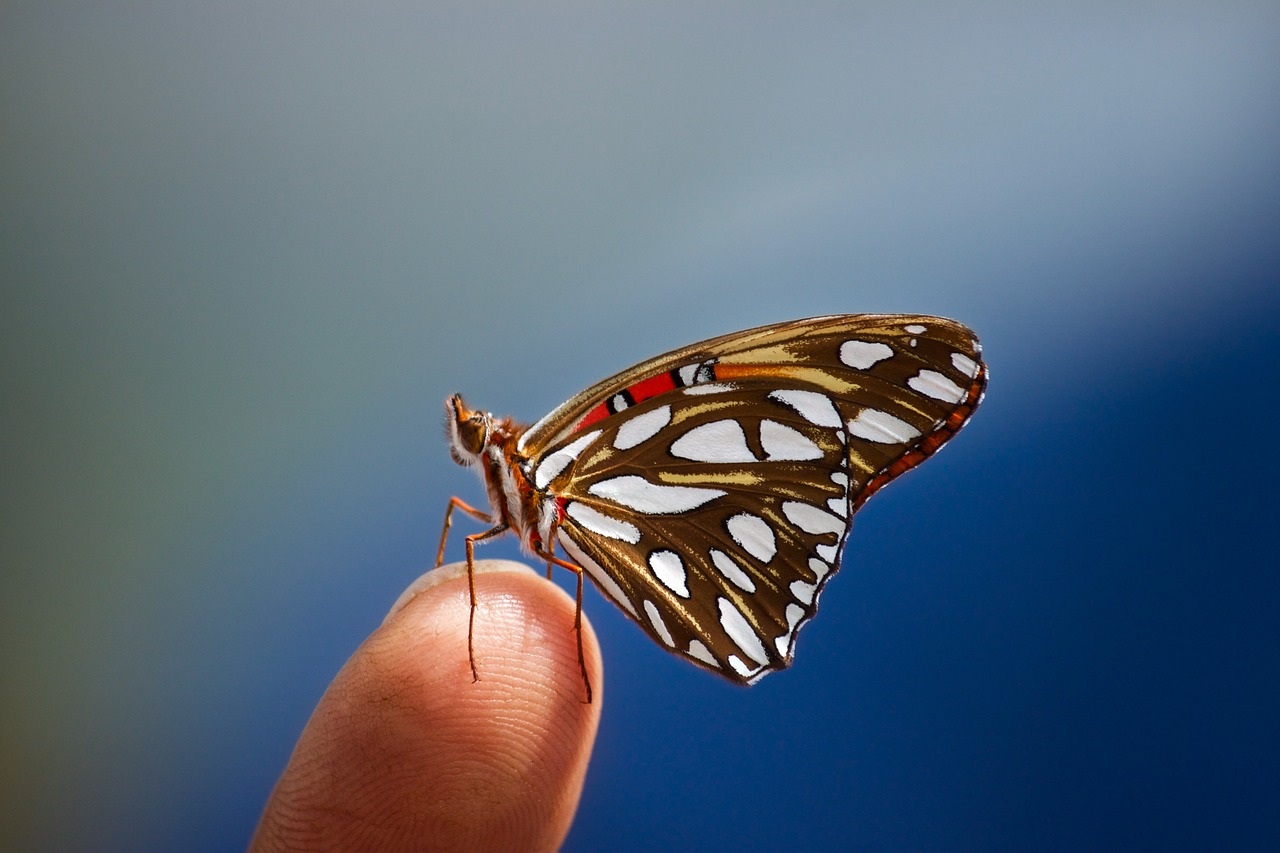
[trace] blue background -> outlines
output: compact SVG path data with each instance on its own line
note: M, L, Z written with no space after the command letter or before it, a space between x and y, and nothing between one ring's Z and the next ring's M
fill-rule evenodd
M1273 2L641 3L15 3L0 6L0 573L0 847L9 850L221 850L242 848L300 729L331 676L430 559L447 496L482 499L478 483L449 461L439 425L446 393L530 421L593 380L671 347L747 326L824 313L899 311L954 315L980 332L993 374L986 405L946 452L869 503L791 670L741 690L666 655L593 591L586 605L604 646L608 685L599 740L568 849L1258 849L1280 840L1280 588L1275 557L1280 289L1280 7ZM485 555L516 556L510 539Z

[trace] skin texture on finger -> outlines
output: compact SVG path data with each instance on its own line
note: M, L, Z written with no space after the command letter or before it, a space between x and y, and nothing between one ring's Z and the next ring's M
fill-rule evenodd
M359 850L554 850L562 843L576 810L602 706L603 684L597 640L583 616L583 642L595 700L587 706L578 662L572 598L525 566L504 561L476 561L475 657L480 681L473 682L467 652L469 598L465 565L443 566L409 589L385 622L351 657L321 699L268 803L250 851Z

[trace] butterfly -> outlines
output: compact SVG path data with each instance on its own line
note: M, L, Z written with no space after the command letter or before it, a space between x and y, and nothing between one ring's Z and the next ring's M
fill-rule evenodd
M479 470L490 503L487 511L451 497L435 565L440 566L455 508L491 526L465 538L472 607L468 646L473 678L478 678L471 636L475 621L474 544L513 530L528 553L577 574L578 651L588 703L592 695L580 644L583 574L665 649L737 683L749 684L792 663L798 630L814 615L821 591L838 569L853 515L877 490L933 454L965 425L983 398L988 377L979 342L969 328L949 319L917 315L838 315L792 321L737 332L684 347L640 363L573 396L530 427L468 407L458 394L446 401L446 423L453 460Z

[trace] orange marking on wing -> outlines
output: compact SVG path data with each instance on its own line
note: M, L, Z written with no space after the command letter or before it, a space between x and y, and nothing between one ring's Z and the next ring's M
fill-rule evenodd
M986 368L984 364L967 391L964 402L951 412L942 425L929 434L914 448L910 449L869 482L854 502L854 511L861 507L873 494L893 480L920 464L935 453L961 429L971 416L986 385Z

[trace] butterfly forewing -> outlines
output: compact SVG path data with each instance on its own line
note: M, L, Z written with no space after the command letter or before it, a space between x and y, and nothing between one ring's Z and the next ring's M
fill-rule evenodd
M932 453L962 426L980 399L986 378L977 343L969 329L934 317L862 315L798 321L713 339L646 362L577 396L524 434L533 482L558 497L558 544L659 643L733 680L749 682L790 663L797 630L814 613L822 587L836 571L852 514L870 494Z
M760 364L795 364L800 357L819 368L824 363L811 348L815 339L840 336L844 332L851 338L888 342L899 340L909 334L903 329L928 324L934 337L954 340L955 347L976 357L977 343L971 331L954 321L934 317L911 315L836 315L787 322L733 333L683 347L643 362L597 383L566 401L531 427L521 436L520 447L530 454L551 446L579 428L582 418L598 406L607 403L620 393L664 373L702 364L713 359L725 364L743 363Z

